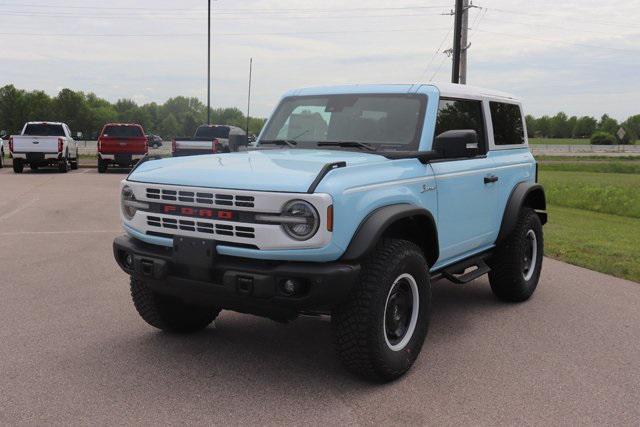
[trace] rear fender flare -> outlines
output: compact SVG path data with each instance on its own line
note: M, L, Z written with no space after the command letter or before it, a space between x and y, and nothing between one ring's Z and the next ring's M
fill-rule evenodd
M500 229L497 239L497 243L502 241L512 232L516 225L520 211L524 207L529 207L535 210L539 216L543 225L547 222L546 199L544 188L538 183L520 182L513 190L509 198L504 211Z

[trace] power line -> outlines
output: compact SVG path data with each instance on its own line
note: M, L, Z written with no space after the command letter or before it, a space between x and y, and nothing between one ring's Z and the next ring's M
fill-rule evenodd
M406 29L385 29L363 30L318 31L275 32L249 33L215 33L214 36L266 36L270 35L281 36L285 35L326 34L340 34L363 33L391 33L414 32L422 32L439 31L447 28L432 28ZM53 33L49 34L41 33L16 33L0 32L0 35L15 36L59 37L201 37L207 35L204 33L182 33L130 34L120 33L116 34L82 33Z
M571 46L578 46L598 49L615 51L626 52L640 53L640 50L632 49L620 48L597 45L588 44L579 42L568 42L563 40L555 39L534 37L525 35L505 32L499 32L487 30L479 29L477 28L472 30L497 35L541 41L548 43L558 43Z
M181 20L196 21L204 19L204 17L190 16L160 15L151 14L137 15L82 15L62 14L34 13L14 11L2 12L2 15L32 18L52 18L56 19L63 18L80 19L103 20L113 20L150 18L157 19L164 18L174 20ZM440 16L442 14L426 13L398 14L390 14L386 14L364 15L363 14L353 15L325 15L321 16L315 15L284 15L280 14L272 18L276 19L352 19L383 18L406 17ZM254 20L257 18L249 17L241 17L239 18L234 18L234 22L241 20ZM229 18L218 16L217 13L211 18L225 19ZM260 19L271 19L263 17Z
M606 21L587 19L586 20L578 15L571 15L571 20L573 20L573 23L590 23L600 25L612 26L613 25L619 28L637 29L637 25L628 24L615 21ZM531 17L532 16L537 16L547 18L558 18L558 16L549 14L532 12L529 11L525 12L500 8L491 7L490 9L497 12L516 15Z
M341 8L234 8L221 8L219 13L245 14L250 13L279 13L285 11L306 11L313 12L336 11L358 11L381 10L408 10L431 9L436 9L451 6L450 5L444 5L416 6L375 7ZM44 8L67 9L98 10L130 10L153 11L178 11L201 12L205 13L208 9L192 8L165 8L155 7L151 8L141 7L121 7L99 6L74 6L52 5L29 3L0 3L0 7L20 7L35 8L39 9Z

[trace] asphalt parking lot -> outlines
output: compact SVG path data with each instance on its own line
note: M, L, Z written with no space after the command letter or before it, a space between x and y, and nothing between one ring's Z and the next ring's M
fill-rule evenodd
M640 285L546 259L540 286L532 301L511 306L495 301L485 278L464 286L435 282L431 329L424 350L410 374L393 384L373 385L349 376L334 358L328 318L304 318L286 325L251 316L223 312L214 326L201 333L184 337L159 333L140 320L130 300L127 277L112 260L111 241L119 233L119 181L127 175L118 171L99 175L95 169L82 169L65 174L44 170L16 175L8 167L0 171L0 425L99 424L311 424L548 425L617 424L638 426L640 415Z

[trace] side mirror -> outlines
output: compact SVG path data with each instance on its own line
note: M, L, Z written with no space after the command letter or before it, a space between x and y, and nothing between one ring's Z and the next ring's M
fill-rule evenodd
M478 136L475 130L450 130L440 134L435 138L433 146L433 151L436 151L443 158L465 158L474 157L478 155L480 151L479 148Z

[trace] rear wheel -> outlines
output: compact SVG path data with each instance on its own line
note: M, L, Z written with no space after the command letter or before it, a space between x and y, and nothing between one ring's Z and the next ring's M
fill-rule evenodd
M101 173L105 173L107 170L107 162L100 158L98 160L98 172Z
M24 168L24 164L21 159L15 159L14 157L13 162L13 169L14 173L22 173Z
M77 170L79 161L78 150L76 150L75 157L75 158L70 161L70 164L71 170Z
M336 349L339 357L347 369L360 376L373 381L390 381L400 377L411 368L421 350L427 333L431 299L430 281L427 263L420 249L413 243L402 240L382 240L363 265L360 276L347 302L334 310L332 320Z
M205 307L188 304L176 298L158 293L147 287L145 283L137 279L131 278L130 286L132 298L136 309L140 316L150 325L164 331L178 333L190 333L206 328L217 317L221 310L215 307Z
M62 173L67 173L69 170L69 162L68 151L67 151L64 156L58 163L58 171Z
M493 293L501 300L512 302L521 302L530 298L537 286L541 272L544 248L542 225L539 217L532 208L522 208L515 229L498 246L490 263L492 268L489 274L489 280Z

